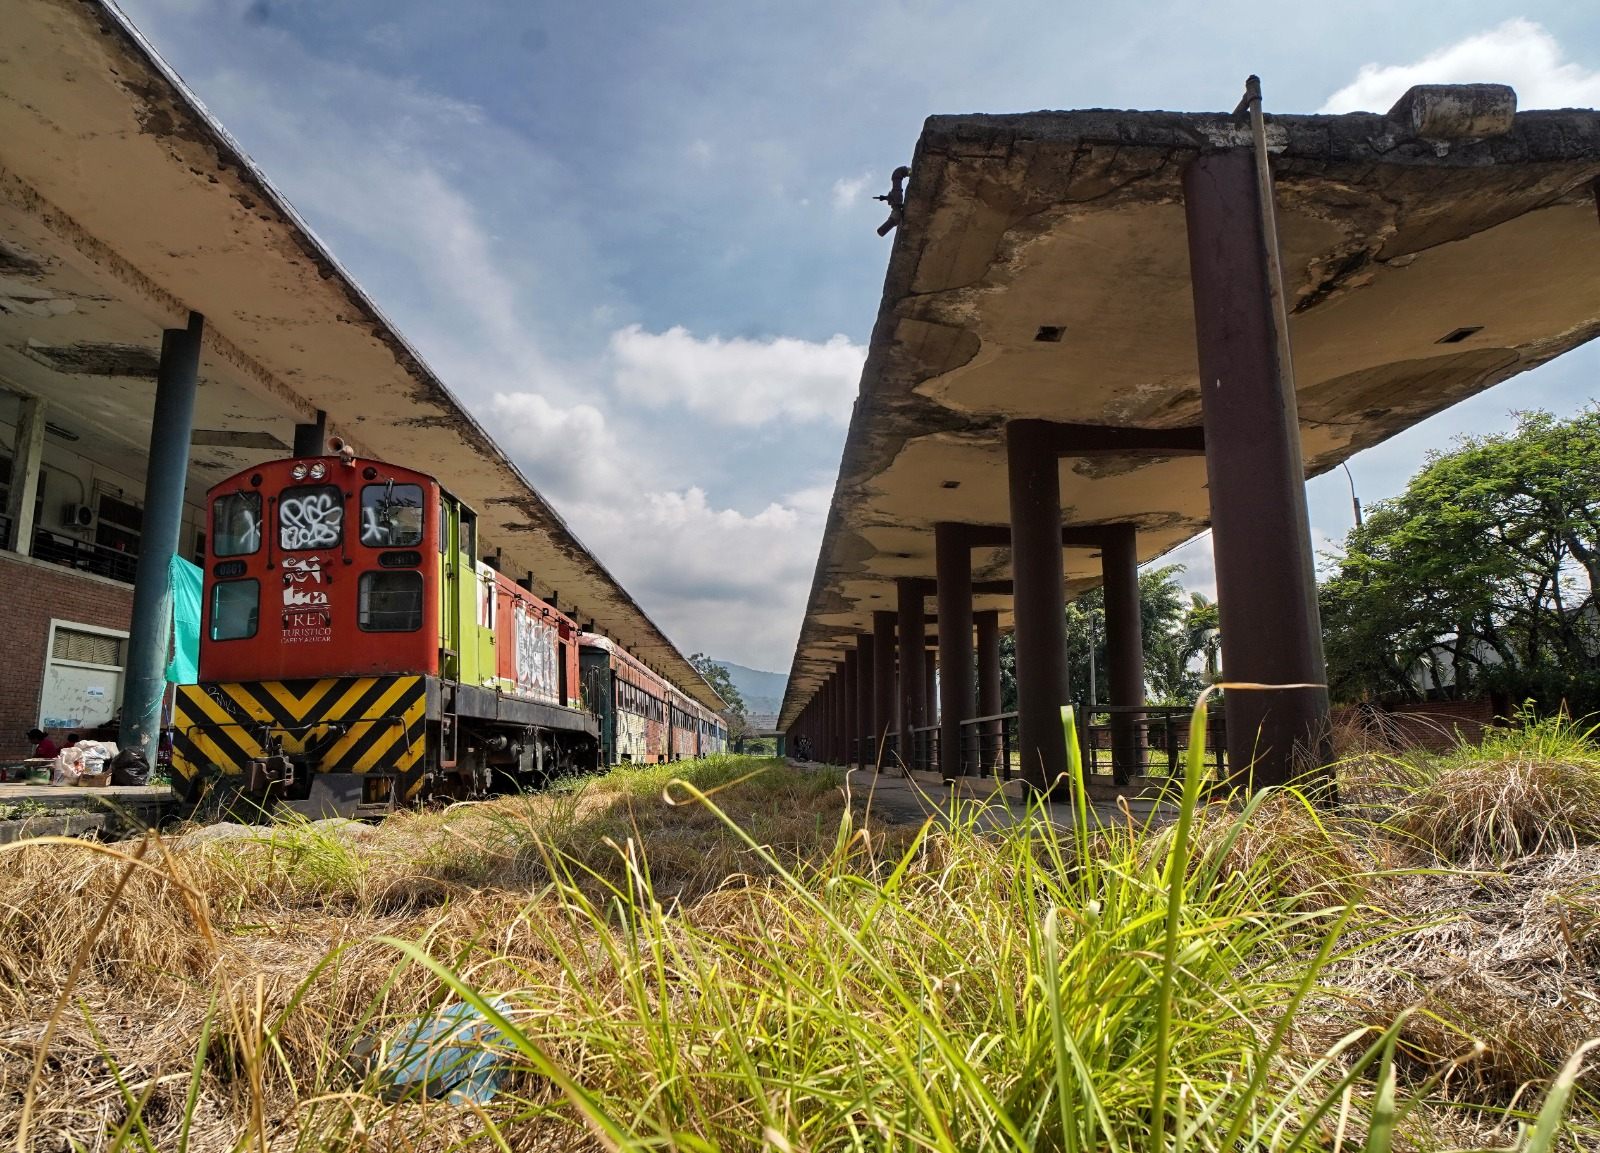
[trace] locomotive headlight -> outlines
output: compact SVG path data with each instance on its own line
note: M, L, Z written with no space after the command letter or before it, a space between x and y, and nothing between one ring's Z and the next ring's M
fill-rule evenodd
M305 479L307 472L307 465L303 463L295 463L291 469L291 476L296 482Z
M312 479L319 479L323 478L326 472L326 468L324 464L320 462L315 462L310 467L309 474Z

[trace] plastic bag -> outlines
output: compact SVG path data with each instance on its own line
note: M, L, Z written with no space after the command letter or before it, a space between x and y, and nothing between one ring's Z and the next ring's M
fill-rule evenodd
M133 747L119 751L110 761L111 783L118 786L143 786L147 784L150 771L148 761L141 749Z

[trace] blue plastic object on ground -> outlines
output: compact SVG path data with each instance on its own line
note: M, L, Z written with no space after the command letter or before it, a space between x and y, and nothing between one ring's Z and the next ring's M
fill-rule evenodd
M460 1002L401 1028L389 1043L377 1076L388 1086L385 1096L391 1099L410 1097L426 1100L444 1098L451 1104L487 1104L498 1090L510 1044L501 1032L472 1005ZM498 1012L507 1012L507 1006L500 999L490 1003Z

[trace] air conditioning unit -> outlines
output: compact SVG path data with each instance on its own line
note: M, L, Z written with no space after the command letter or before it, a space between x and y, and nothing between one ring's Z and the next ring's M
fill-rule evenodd
M84 504L68 504L64 511L63 518L66 525L74 527L85 528L92 526L94 519L93 509L89 506Z

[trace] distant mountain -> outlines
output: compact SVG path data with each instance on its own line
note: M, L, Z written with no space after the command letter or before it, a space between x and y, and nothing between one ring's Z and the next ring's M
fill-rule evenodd
M735 663L720 660L714 662L725 670L744 701L747 714L752 716L765 714L769 715L779 713L788 678L783 674L752 669Z

